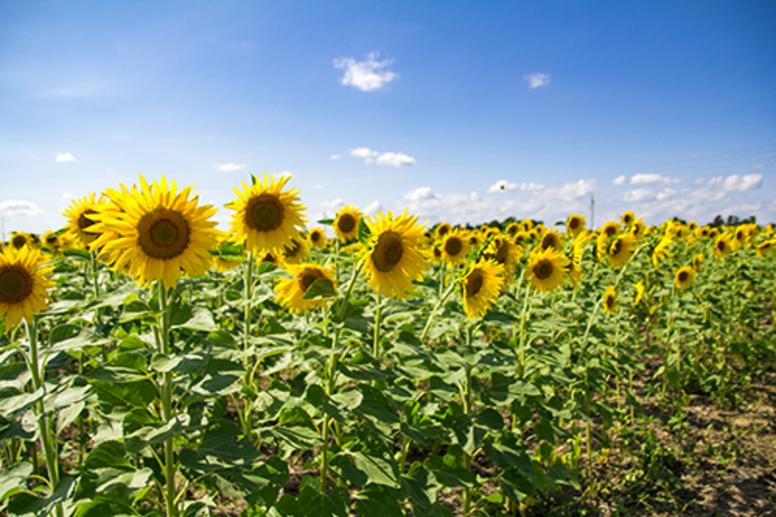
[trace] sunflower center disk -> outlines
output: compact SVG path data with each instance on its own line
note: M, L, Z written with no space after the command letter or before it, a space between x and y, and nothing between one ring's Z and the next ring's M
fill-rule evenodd
M293 258L298 254L301 249L301 244L294 239L291 244L284 247L284 256L287 258Z
M352 231L355 227L356 223L355 218L349 214L343 214L340 218L337 224L340 231L344 233L348 233Z
M96 211L91 209L86 209L78 218L77 223L79 228L87 233L94 233L92 232L86 232L86 229L96 223L87 217L90 215L96 214Z
M688 274L684 271L679 273L678 278L679 282L682 283L686 282L688 278Z
M400 262L403 254L403 248L402 239L400 235L394 232L386 232L379 237L371 256L371 258L377 270L383 272L389 272Z
M0 303L13 304L21 302L27 298L32 293L33 285L31 276L24 270L13 267L11 267L0 270Z
M534 273L537 278L541 280L547 279L552 275L553 271L553 265L548 261L542 261L534 267Z
M459 254L463 247L462 241L457 238L449 238L445 243L445 250L447 254L451 256L455 256Z
M188 247L190 240L190 229L189 224L183 215L177 211L161 208L143 216L138 225L138 244L149 257L156 259L167 260L180 256Z
M617 239L612 245L611 250L611 254L614 256L620 255L619 254L622 248L622 243L620 239Z
M300 275L299 280L300 286L302 291L306 292L313 283L318 279L325 277L320 271L314 270L306 270Z
M26 244L26 238L22 236L15 236L12 240L12 245L16 248L18 249L22 247Z
M280 227L283 221L284 211L283 206L278 198L270 194L262 194L249 201L246 213L246 225L253 229L264 232L268 232Z
M478 269L469 274L466 280L466 295L470 298L475 296L479 293L482 288L484 284L484 278L483 274Z

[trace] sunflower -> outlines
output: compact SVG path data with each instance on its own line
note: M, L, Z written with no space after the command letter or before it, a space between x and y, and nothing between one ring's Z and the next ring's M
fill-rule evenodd
M602 300L605 311L609 314L613 314L617 309L619 305L617 293L613 286L608 286L604 293Z
M463 304L468 319L483 317L499 296L504 282L505 271L503 266L491 259L483 259L471 266L461 281Z
M161 280L167 290L175 286L182 270L189 274L201 274L208 270L211 258L209 250L215 247L219 232L215 228L216 223L211 219L217 210L209 205L197 206L198 197L189 198L191 191L190 187L179 190L174 180L170 185L165 178L150 184L141 175L139 188L134 185L131 192L122 187L122 192L111 190L108 195L115 208L100 211L92 216L97 222L91 229L102 234L90 244L91 248L102 246L101 255L118 271L126 271L140 283L148 283L153 280ZM111 237L106 243L101 241L103 235Z
M468 241L460 230L454 229L441 239L440 246L444 260L450 264L455 264L461 262L465 257L469 250Z
M770 252L776 247L776 239L771 239L771 240L760 242L756 247L756 254L761 257Z
M300 237L293 237L288 244L284 245L281 251L282 262L285 264L296 264L300 263L306 259L309 253L309 250L305 240Z
M495 237L487 247L483 255L486 258L492 259L503 266L507 274L512 273L515 269L519 258L518 253L518 249L512 242L505 238L501 237Z
M467 238L467 243L470 248L471 249L475 249L480 245L481 241L480 236L475 232L469 232L469 234Z
M685 289L691 286L694 280L695 273L695 269L691 266L685 265L680 268L677 271L674 278L674 283L677 288L681 289Z
M630 228L630 233L638 239L645 235L647 228L645 224L642 219L636 219L632 224Z
M61 243L58 233L48 230L43 235L43 241L45 246L50 249L55 250L59 250Z
M585 230L578 234L574 240L571 252L571 259L567 268L567 277L572 287L576 287L582 278L582 263L586 246L588 241L586 233L588 232Z
M354 240L358 237L358 226L363 216L359 209L350 205L344 205L337 213L333 224L335 232L341 242L345 243Z
M626 211L621 215L620 219L623 225L628 226L629 226L635 221L636 217L634 213L634 212L630 211Z
M6 332L23 319L31 323L34 313L47 309L47 288L53 284L50 278L52 268L44 266L45 259L37 249L26 246L18 250L13 247L7 247L0 255L0 315L4 316Z
M391 297L403 297L414 288L413 281L421 279L428 266L426 257L422 247L423 241L423 227L417 224L417 216L409 216L406 211L396 218L391 212L386 213L380 212L369 221L370 237L363 255L369 283L378 293Z
M448 234L452 229L452 227L449 223L445 222L441 222L435 229L435 234L437 238L441 238Z
M696 271L700 270L700 268L703 262L705 257L704 257L703 253L697 253L693 255L692 263L693 267Z
M658 270L660 266L660 262L667 258L670 258L672 255L668 249L673 241L669 234L665 234L660 240L654 249L651 258L654 268Z
M514 236L519 230L520 232L521 227L520 223L516 222L512 222L507 225L505 229L505 233L510 236Z
M325 298L304 299L305 294L312 284L319 279L327 280L334 287L333 271L311 263L295 265L288 265L284 268L292 277L279 280L274 289L279 303L292 313L299 313L325 305L329 299Z
M563 242L562 237L557 231L553 230L548 230L542 237L540 245L541 248L544 249L552 248L559 251L563 249Z
M553 248L547 248L547 249L535 251L529 257L528 262L527 273L533 287L539 290L547 292L551 291L557 288L562 284L569 261L564 255Z
M63 215L68 219L67 230L68 234L77 242L85 247L98 236L88 228L95 223L90 217L97 213L96 193L91 193L87 196L73 201L65 211Z
M585 230L586 221L584 216L580 214L572 214L567 217L566 223L566 230L569 235L573 237L577 236L580 233Z
M639 305L642 299L644 294L645 288L643 280L641 280L634 285L634 294L632 304L633 308Z
M249 251L269 251L282 248L294 237L298 236L305 221L304 206L299 199L299 190L293 189L283 190L291 176L284 175L278 178L265 173L261 181L254 177L252 186L242 182L242 190L234 189L238 198L225 206L235 211L232 218L231 231L237 242L244 243Z
M636 238L630 233L623 233L616 237L610 244L607 252L610 265L614 268L618 268L626 265L633 255L637 246Z
M325 231L320 227L315 227L309 231L307 237L309 242L313 247L322 249L326 247L327 243L327 239Z
M26 233L22 232L12 232L11 238L9 242L10 246L16 249L21 249L26 246L30 245L32 242L31 238Z
M513 241L515 245L522 246L527 245L531 239L529 232L522 230L514 235Z
M618 222L613 221L609 221L601 227L600 231L608 237L614 237L620 231Z
M715 239L714 244L714 253L716 257L721 259L725 257L732 251L732 247L731 243L730 238L727 234L721 234Z

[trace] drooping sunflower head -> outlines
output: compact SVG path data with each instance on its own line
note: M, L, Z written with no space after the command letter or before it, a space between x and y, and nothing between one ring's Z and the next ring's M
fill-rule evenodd
M323 228L319 227L315 227L309 231L308 235L307 235L309 243L315 248L322 249L326 247L327 243L327 239L326 234Z
M643 220L637 218L631 225L630 232L635 238L639 239L646 234L646 230L647 228Z
M635 213L629 210L627 211L626 211L621 215L620 219L623 225L628 226L629 226L633 223L636 218Z
M603 225L600 231L608 237L614 237L619 231L619 224L614 221L609 221Z
M90 243L90 248L100 247L100 254L118 271L127 272L140 283L148 283L154 280L161 280L167 290L175 286L182 271L192 275L205 273L209 267L211 258L209 251L214 248L219 234L212 219L217 209L209 205L197 206L198 196L190 197L191 188L187 187L180 190L175 182L168 183L165 177L150 184L141 175L139 187L135 186L130 190L106 191L113 208L102 210L92 216L97 223L89 229L98 233L98 238Z
M67 229L68 234L78 243L85 247L97 237L97 234L89 229L94 223L91 216L97 213L97 202L95 193L91 193L83 198L73 200L64 213L68 222Z
M350 205L344 205L337 213L333 224L335 232L340 241L344 243L354 240L358 237L358 226L363 216L360 210L354 206Z
M324 305L330 300L334 293L335 284L332 271L310 263L294 265L289 265L285 267L291 278L285 278L278 281L274 289L279 303L292 313L301 313ZM331 296L324 295L311 299L305 299L304 297L308 290L317 280L321 280L329 284Z
M617 268L624 266L632 257L637 246L636 238L630 233L623 233L613 239L608 250L608 256L609 262L612 267Z
M281 252L282 262L285 264L296 264L300 263L306 259L309 253L309 250L305 240L300 236L291 239L290 242L283 246Z
M605 311L610 315L614 313L617 309L619 305L617 293L613 286L608 286L603 295L602 302Z
M571 236L576 236L585 229L586 221L584 216L580 214L572 214L567 217L566 223L566 229L567 233Z
M37 249L26 246L18 250L13 247L7 247L0 254L0 314L5 318L5 330L7 331L24 319L31 323L34 313L47 309L47 290L52 284L50 277L53 269L45 266L45 259Z
M413 281L421 279L428 266L427 258L423 250L423 227L417 224L417 216L410 216L406 211L397 217L390 212L386 213L380 212L367 223L370 231L370 237L364 251L363 257L369 283L379 294L391 297L402 298L414 288Z
M264 252L280 249L294 237L298 236L305 223L304 207L299 198L299 189L285 188L291 176L284 175L277 178L265 173L261 181L254 177L251 185L242 182L242 190L235 188L234 191L238 197L226 206L234 211L231 227L232 238L237 242L245 244L246 248L251 251Z
M695 274L695 270L692 266L686 265L681 267L676 271L674 279L674 283L676 287L680 289L684 289L689 288L692 284L694 280Z
M772 252L776 246L776 239L773 239L761 242L756 246L756 254L761 257L765 256L767 254Z
M723 233L716 238L714 242L714 255L718 258L723 258L727 256L732 250L731 240L729 236Z
M528 264L526 272L533 287L539 290L546 292L554 290L562 285L569 263L568 259L560 252L551 247L543 250L538 250L531 253L528 259Z
M468 319L479 318L485 315L489 309L495 302L501 292L505 279L505 271L503 266L491 259L483 259L471 266L461 281L463 305Z
M435 234L438 239L440 239L449 233L452 229L452 224L445 222L441 222L435 229Z
M454 229L444 236L440 242L440 248L442 252L442 256L447 263L456 264L462 261L466 256L469 250L468 240L465 236L463 232L458 229Z
M13 232L9 242L10 246L18 250L24 247L32 244L32 240L26 233L22 232Z
M645 288L643 280L641 280L634 285L634 294L632 304L633 308L639 305L642 299L644 294Z

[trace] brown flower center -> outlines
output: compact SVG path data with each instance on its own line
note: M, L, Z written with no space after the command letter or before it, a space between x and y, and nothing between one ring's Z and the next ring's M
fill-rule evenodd
M574 230L578 227L580 223L579 219L575 218L571 218L569 222L569 228L573 230Z
M454 257L458 255L462 251L463 247L463 243L460 238L456 237L449 237L445 242L445 252L450 256Z
M27 239L22 235L17 235L12 238L11 242L14 247L14 248L19 249L26 245L27 243Z
M277 196L268 193L264 193L250 199L247 205L245 213L245 224L250 228L262 232L268 232L276 229L282 224L284 217L284 208Z
M552 248L556 249L560 246L555 235L550 232L543 237L541 247L542 245L542 249Z
M622 240L618 238L613 242L610 250L611 254L611 255L615 257L619 255L622 250L623 246L622 244Z
M610 237L614 235L617 231L617 229L614 225L610 225L610 226L605 227L604 231L606 235Z
M400 262L404 251L401 235L391 230L380 235L371 255L371 259L377 270L381 272L389 272Z
M30 274L24 269L18 266L13 265L3 267L0 271L0 303L9 304L14 304L22 302L32 293L33 287L33 280Z
M86 230L96 222L91 220L88 216L98 213L92 209L87 209L79 215L77 222L78 228L87 233L96 233Z
M337 227L342 233L347 234L354 230L356 226L356 219L353 215L345 213L340 216L337 221Z
M475 296L479 293L482 288L484 284L484 277L483 273L478 269L474 269L466 278L465 289L467 298L471 298Z
M541 260L533 267L533 271L535 276L540 280L544 280L548 278L552 275L554 269L552 263L548 260Z
M181 255L189 246L191 233L189 224L183 215L176 211L164 208L159 208L143 216L138 225L138 244L148 256L155 259L168 260Z
M687 281L689 277L689 274L685 271L681 271L678 275L678 279L680 283L683 283Z
M299 285L302 291L302 292L306 292L309 288L316 280L320 278L325 278L322 272L316 269L308 268L301 273L298 278Z
M285 258L293 258L297 256L302 248L301 244L297 239L292 239L290 245L284 246L283 250L283 254Z

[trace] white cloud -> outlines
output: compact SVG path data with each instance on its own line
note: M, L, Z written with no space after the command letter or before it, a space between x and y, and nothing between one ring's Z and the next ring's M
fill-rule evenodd
M39 206L32 202L21 200L8 200L0 202L0 214L7 216L31 216L44 213Z
M633 175L630 179L630 183L635 185L650 184L674 184L679 182L678 179L665 176L655 173L642 173Z
M55 157L55 161L59 163L76 162L77 160L75 156L72 153L68 152L64 152L60 153L57 153Z
M380 60L378 52L369 52L363 61L358 61L350 57L337 58L333 62L335 69L345 70L340 80L341 84L347 86L352 86L364 92L370 92L380 90L397 77L396 73L387 69L394 61L388 59Z
M433 199L437 199L439 196L433 192L433 190L429 187L419 187L405 194L404 199L411 202L429 200Z
M555 188L546 189L543 194L546 199L556 199L562 201L572 201L584 197L593 192L595 184L593 180L582 179L564 184L559 187Z
M366 215L372 215L376 213L382 209L382 204L378 201L376 200L364 207L362 211Z
M227 162L214 165L214 168L221 172L234 172L246 169L246 164L240 163Z
M513 190L524 191L532 191L544 189L544 185L531 182L525 183L512 183L505 180L500 180L488 187L488 192L513 191Z
M734 175L714 177L708 181L708 185L718 186L728 192L743 192L759 188L762 186L763 180L763 174L756 174L740 175L734 174Z
M332 153L334 154L330 154L329 159L332 160L338 160L342 158L342 155L338 153Z
M643 188L639 188L625 192L623 199L626 202L631 203L635 203L657 201L664 201L672 198L676 193L676 191L670 188L665 188L659 191L655 191L651 189Z
M362 159L366 165L370 165L375 164L381 166L404 167L415 165L416 161L414 157L402 152L379 152L366 147L358 147L350 150L348 154L352 157Z
M523 76L524 80L528 82L529 88L534 89L546 86L550 84L551 76L547 73L536 72Z
M321 206L324 210L325 213L336 212L340 207L344 206L344 199L340 198L335 199L321 202Z
M615 185L620 186L621 186L625 184L627 179L625 175L621 175L617 177L611 182Z

